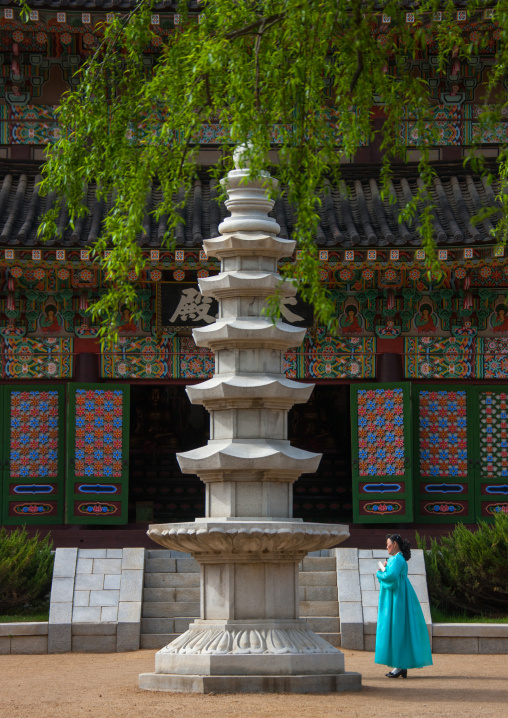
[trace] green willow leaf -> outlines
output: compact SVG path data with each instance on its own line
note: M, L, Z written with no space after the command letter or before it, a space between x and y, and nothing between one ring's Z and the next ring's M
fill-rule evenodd
M43 175L43 192L55 192L67 205L71 222L87 213L83 201L84 186L90 186L104 206L104 220L95 246L97 262L105 248L113 251L102 263L109 288L90 309L95 321L102 321L101 336L114 340L119 303L137 312L136 288L126 278L131 267L139 273L145 264L139 244L150 191L156 185L158 201L150 209L155 219L167 218L166 246L173 246L176 229L181 222L185 198L198 175L199 135L203 125L217 121L224 129L222 158L209 172L218 180L232 167L231 151L236 144L247 144L251 176L267 168L275 174L294 215L294 234L304 259L284 268L283 274L296 282L303 298L314 304L316 320L333 331L336 325L335 303L320 279L316 236L320 208L316 199L328 179L340 183L342 162L353 157L360 147L379 139L382 158L380 173L383 197L394 200L391 182L393 160L408 157L401 126L411 120L421 153L418 168L420 181L415 198L400 209L399 218L416 226L426 252L428 270L439 276L430 192L434 176L429 151L439 140L432 120L433 104L427 82L413 72L411 62L425 57L433 35L436 72L448 74L450 62L465 60L475 51L468 34L457 21L454 0L423 0L414 8L414 23L410 23L399 0L385 1L382 11L391 18L381 38L373 29L373 15L381 10L375 1L321 0L216 0L203 4L199 23L182 4L180 22L163 42L158 60L149 68L143 60L153 35L150 26L153 0L140 0L135 10L102 27L103 41L79 72L79 87L63 96L59 112L61 138L49 148ZM486 92L486 104L481 127L494 128L507 104L506 92L499 92L508 66L508 0L499 0L494 6L499 49ZM508 230L508 196L501 191L497 197L502 218L497 225L496 240L505 243ZM502 184L508 177L508 152L502 147L497 164ZM48 215L40 228L45 237L56 234L55 214ZM483 34L493 32L492 20L483 20ZM471 14L484 5L468 1L467 12ZM275 148L277 164L269 169L267 159ZM276 296L268 305L273 317L278 313ZM373 107L382 123L373 124Z

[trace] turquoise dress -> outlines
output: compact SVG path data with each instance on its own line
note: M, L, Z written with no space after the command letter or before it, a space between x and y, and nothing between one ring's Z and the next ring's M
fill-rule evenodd
M417 668L432 664L431 648L427 628L421 607L415 592L408 578L408 565L401 552L388 559L385 571L378 571L376 575L380 583L379 603L375 655L375 663L403 669Z

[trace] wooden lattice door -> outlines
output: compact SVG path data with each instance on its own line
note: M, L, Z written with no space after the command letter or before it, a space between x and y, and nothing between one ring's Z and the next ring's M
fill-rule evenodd
M470 387L476 412L475 431L475 454L474 461L475 483L475 508L477 519L492 520L497 513L508 513L508 386Z
M2 480L1 499L1 522L6 525L24 524L28 525L53 524L62 524L64 520L64 480L65 456L64 385L13 385L0 387L0 414L2 419L0 428Z
M475 409L470 388L456 385L418 385L413 387L415 438L415 461L414 470L415 492L415 519L425 523L470 523L475 521L475 467L476 457L473 427Z
M353 513L354 523L397 522L411 521L413 517L412 466L411 458L412 448L410 399L410 384L379 383L375 384L356 384L351 386Z
M67 522L71 524L125 524L128 519L129 398L129 386L114 384L79 384L68 386L67 503Z

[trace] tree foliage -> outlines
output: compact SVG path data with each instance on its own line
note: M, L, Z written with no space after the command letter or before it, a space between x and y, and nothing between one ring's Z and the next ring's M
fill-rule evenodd
M104 262L109 289L91 309L96 319L103 319L103 335L113 337L119 304L136 307L136 287L126 280L128 270L143 268L143 256L137 241L146 215L148 190L157 182L162 191L158 205L149 209L157 218L167 216L167 244L172 245L175 226L181 221L185 196L197 174L198 134L203 124L218 122L225 128L223 157L211 171L219 178L232 168L231 147L246 144L252 176L266 166L270 147L278 149L277 176L295 215L295 235L302 249L302 260L290 268L304 298L314 303L317 320L335 330L334 306L320 280L314 239L318 220L316 198L325 177L340 180L341 158L353 156L361 144L379 135L383 157L381 172L384 199L396 203L390 180L394 158L406 158L406 149L399 128L410 117L420 140L420 194L404 207L394 204L395 211L420 232L429 270L439 275L433 233L430 188L434 174L428 152L436 143L435 126L429 121L432 105L428 83L411 70L409 61L426 57L430 43L437 47L437 68L444 75L455 61L463 61L481 51L483 39L494 27L492 19L484 20L477 44L472 43L457 23L453 0L422 0L413 10L415 22L407 23L406 8L397 0L387 2L336 0L217 0L203 3L198 17L189 15L183 2L178 26L164 43L154 68L147 70L142 56L153 35L150 25L153 0L140 0L135 10L103 26L103 40L80 70L80 86L63 97L59 112L61 137L48 151L42 191L55 194L68 204L71 223L87 212L83 202L84 185L92 184L107 209L96 251L114 250ZM495 22L500 34L495 69L485 90L484 126L493 127L506 104L506 92L500 90L508 62L508 0L495 2ZM41 225L45 236L56 234L56 206ZM498 167L503 181L508 173L507 148L502 148ZM390 18L382 35L373 31L381 12ZM375 128L372 120L374 104L383 123ZM484 3L470 2L468 12L473 15ZM506 222L498 224L499 238L504 238ZM506 208L508 196L501 193L497 201Z
M458 524L450 535L439 539L432 539L430 550L426 551L426 541L416 534L418 546L425 551L425 561L429 594L431 605L452 614L464 612L468 615L508 616L508 514L496 514L494 523L480 522L476 531L471 531L462 524Z
M48 535L42 539L37 535L30 539L25 527L8 532L4 527L0 527L0 612L14 612L27 606L34 607L46 598L51 586L54 558L52 552L52 542Z

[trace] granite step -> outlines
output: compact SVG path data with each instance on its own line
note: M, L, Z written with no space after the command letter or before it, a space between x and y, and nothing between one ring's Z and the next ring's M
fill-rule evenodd
M141 634L168 634L175 633L175 623L174 618L149 617L151 618L141 618Z
M168 644L173 636L180 635L200 614L200 585L199 564L194 559L175 551L154 549L148 551L144 584L141 631L141 646L148 648L160 648ZM313 630L334 646L340 646L340 625L337 586L336 562L334 556L307 556L300 565L300 616L307 621Z
M337 585L333 586L325 586L321 585L305 586L299 586L299 595L300 601L316 601L320 602L325 601L338 601L338 590Z
M310 617L339 617L339 606L338 601L300 601L300 615L305 618Z
M194 618L200 615L200 602L171 602L143 601L142 614L142 618L159 618L190 617Z
M335 570L331 571L306 571L300 570L299 575L299 583L300 587L321 586L337 587L337 574Z
M337 648L341 647L341 633L318 633L318 635L329 643L333 646Z
M178 588L158 587L144 587L143 600L146 602L199 602L200 598L200 586L187 588L187 587Z
M161 649L167 645L181 634L166 634L162 633L158 634L143 634L143 632L140 636L140 649Z
M150 588L199 588L200 584L200 577L199 573L149 572L151 573L145 573L144 584L145 589Z
M191 558L170 558L158 557L156 558L147 558L145 564L145 573L164 573L168 572L185 573L200 573L199 563Z
M335 557L321 557L307 556L302 560L301 565L300 572L336 572L336 561Z

